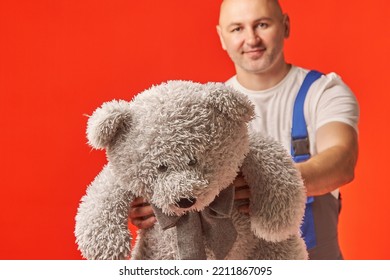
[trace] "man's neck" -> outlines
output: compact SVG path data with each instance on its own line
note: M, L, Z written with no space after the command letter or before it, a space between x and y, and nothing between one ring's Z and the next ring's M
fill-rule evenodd
M284 63L278 67L264 72L258 73L251 73L245 72L241 69L237 69L237 79L240 84L247 89L256 91L265 90L273 87L279 83L287 75L291 68L291 64Z

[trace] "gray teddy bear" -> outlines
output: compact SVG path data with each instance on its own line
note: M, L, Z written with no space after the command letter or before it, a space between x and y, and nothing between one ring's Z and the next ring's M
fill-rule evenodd
M301 178L286 150L272 139L248 132L248 123L254 116L254 107L245 96L222 83L212 83L202 84L189 81L170 81L147 89L130 101L113 101L105 103L88 119L87 138L93 148L106 150L108 162L100 173L90 185L81 201L76 218L75 234L79 249L86 259L307 259L306 245L300 235L300 226L304 212L306 197ZM152 205L158 222L151 228L138 231L135 247L131 249L132 237L128 227L128 215L130 204L135 197L144 197ZM251 190L250 215L240 213L237 208L239 202L234 200L234 190L231 184L239 172L244 176Z

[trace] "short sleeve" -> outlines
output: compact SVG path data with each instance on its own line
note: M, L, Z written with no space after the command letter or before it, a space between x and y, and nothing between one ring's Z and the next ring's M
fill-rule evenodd
M313 121L312 126L315 131L322 126L330 122L336 121L345 123L353 127L358 132L358 124L360 112L359 105L356 97L350 89L336 73L330 73L330 74L322 76L318 81L314 83L308 94L309 99L308 109L309 119Z

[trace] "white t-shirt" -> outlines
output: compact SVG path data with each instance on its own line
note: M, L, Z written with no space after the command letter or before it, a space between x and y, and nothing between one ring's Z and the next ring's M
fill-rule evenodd
M292 118L295 99L305 77L309 70L300 67L292 66L285 78L272 88L260 91L255 91L249 90L240 85L235 75L225 83L246 95L254 103L256 116L254 120L250 122L250 129L272 137L281 143L290 154ZM307 94L304 105L304 114L308 129L311 155L317 154L315 139L315 134L318 128L330 122L335 121L342 122L352 126L356 131L358 130L359 108L358 103L354 95L349 88L336 73L331 73L324 75L312 84ZM337 192L333 193L337 196Z

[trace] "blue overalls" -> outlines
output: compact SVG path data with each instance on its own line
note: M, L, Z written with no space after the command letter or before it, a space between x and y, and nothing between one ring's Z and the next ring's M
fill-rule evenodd
M310 147L307 127L304 115L304 102L308 91L313 82L322 76L322 73L312 70L306 76L303 82L295 100L292 120L291 141L291 154L294 162L302 162L308 160L310 157ZM308 251L317 245L315 226L314 222L313 207L314 197L307 197L304 219L301 229L302 235L305 241Z

